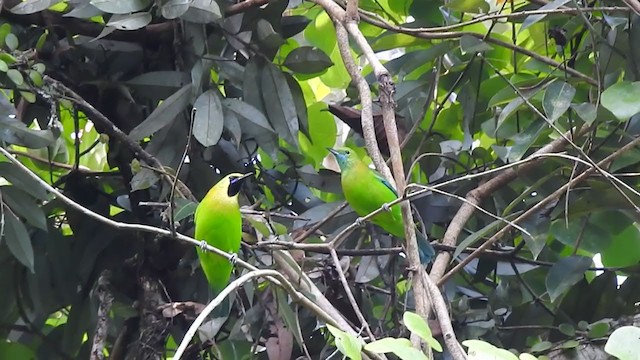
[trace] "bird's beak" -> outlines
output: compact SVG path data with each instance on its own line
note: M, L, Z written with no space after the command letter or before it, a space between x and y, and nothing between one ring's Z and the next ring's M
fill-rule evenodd
M244 174L236 179L236 181L242 181L253 175L253 173L247 173L245 174Z
M328 147L327 146L327 150L335 156L338 156L339 154L340 153L336 150L332 148Z

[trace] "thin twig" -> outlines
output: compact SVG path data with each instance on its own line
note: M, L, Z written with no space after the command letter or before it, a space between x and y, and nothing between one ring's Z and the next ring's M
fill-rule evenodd
M117 127L104 115L78 94L59 81L52 78L44 74L43 79L44 83L51 89L57 92L56 96L64 98L69 100L76 104L94 123L100 124L108 135L118 140L133 152L134 156L144 161L152 167L156 171L160 173L164 181L172 187L174 180L162 171L163 167L161 163L153 156L146 151L135 141ZM195 198L187 188L182 186L177 189L179 195L196 202Z
M533 214L537 212L551 202L556 200L564 194L569 187L589 177L592 173L596 171L596 167L589 167L584 171L567 183L529 209L517 218L512 221L515 223L519 223ZM438 284L440 285L447 281L452 276L459 271L482 252L490 247L510 230L511 226L507 225L482 244L479 248L458 264L438 280ZM597 163L598 167L602 168L607 165L620 156L640 144L640 137L638 137ZM468 207L472 210L474 208Z
M98 221L119 230L140 231L170 237L172 236L172 232L168 230L147 225L126 223L116 221L99 214L77 203L43 180L24 165L8 153L6 149L0 147L0 153L4 155L8 160L20 168L20 170L39 183L43 188L52 193L60 200L64 203L88 217ZM309 298L300 295L296 293L290 294L298 301L313 312L320 318L333 324L335 320L336 325L344 331L354 334L357 334L349 325L346 321L340 321L335 319L343 318L341 314L326 298L309 279L309 284L306 284L305 291L314 295L313 301ZM230 260L233 259L237 265L253 271L259 269L254 266L239 258L234 254L230 254L210 245L179 233L176 233L174 238L218 255ZM282 283L276 278L268 278L270 282L287 289L287 285ZM299 268L289 273L295 275Z
M340 263L338 256L335 249L330 249L330 255L331 257L343 287L351 305L362 326L365 330L370 340L374 342L375 338L369 326L369 325L361 311L353 294L350 287Z
M284 277L278 272L274 270L264 269L266 270L254 270L244 275L233 281L227 286L210 302L206 306L191 325L182 340L172 359L179 360L182 356L187 347L195 335L197 331L212 311L223 302L222 301L234 291L239 288L245 283L255 278L261 277L272 278L277 278L281 284L287 284L290 286ZM289 290L294 290L291 286Z
M170 215L169 222L172 233L175 237L175 214L174 216L175 209L175 205L174 201L176 188L179 181L179 177L184 163L188 154L190 148L191 140L193 133L193 127L196 113L197 109L194 107L191 112L188 135L186 144L178 166L176 170L175 179L172 184L169 199L169 205Z

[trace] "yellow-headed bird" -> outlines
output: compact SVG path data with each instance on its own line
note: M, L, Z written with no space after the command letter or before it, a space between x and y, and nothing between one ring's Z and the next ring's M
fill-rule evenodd
M364 216L397 199L398 195L391 185L376 171L368 167L351 148L328 149L334 155L341 170L341 182L345 198L349 204L359 216ZM396 237L405 238L404 229L400 206L397 204L391 207L389 211L384 211L373 217L371 221ZM418 241L421 263L430 263L435 255L435 251L431 245L420 232L416 232Z
M238 197L243 181L252 174L246 174L232 173L223 178L211 188L196 209L194 217L195 227L195 239L204 241L208 244L223 251L234 254L238 252L241 244L242 220L238 201ZM201 266L210 285L217 295L228 283L233 267L232 263L227 259L219 255L197 248Z

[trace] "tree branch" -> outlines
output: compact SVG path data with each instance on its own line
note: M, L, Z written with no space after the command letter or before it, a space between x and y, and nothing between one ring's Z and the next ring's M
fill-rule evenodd
M105 128L108 135L116 139L132 151L135 157L145 162L158 172L163 180L172 188L174 181L178 182L179 180L170 176L163 170L163 166L155 157L144 150L138 142L134 141L126 134L112 123L109 119L79 95L61 82L46 75L43 75L44 84L57 93L56 95L62 97L71 101L79 107L93 122L98 124ZM177 189L178 194L185 198L193 201L197 201L186 186L178 186Z
M299 295L299 293L291 293L289 294L324 321L334 324L342 330L357 335L356 331L346 322L339 311L333 306L297 265L287 252L288 257L281 257L288 260L280 263L281 269L287 271L287 275L297 280L291 283L302 284L305 278L303 289L307 294L312 294L311 298ZM27 175L36 181L45 189L56 196L60 200L70 207L93 219L119 230L139 231L168 237L172 237L172 231L147 225L118 222L97 213L77 203L43 180L15 158L5 149L0 146L0 153ZM203 242L176 232L174 238L218 255L230 260L234 260L235 264L252 271L258 270L258 268L235 256ZM276 278L267 276L268 280L277 285L287 289L287 283L284 284Z
M597 167L590 167L574 178L518 217L512 223L519 223L538 211L551 202L559 198L566 193L567 189L590 176L594 172L596 171ZM432 277L441 285L457 272L459 271L482 252L489 248L512 228L511 225L506 225L466 258L449 271L448 273L440 278L436 277L432 272ZM490 181L472 191L468 194L474 193L478 196L485 196L493 191L495 186L499 186L502 182L506 183L515 177L515 171L508 171L493 179L503 178L499 181L494 182ZM597 163L598 167L604 167L623 154L640 144L640 136ZM546 146L540 150L552 148L554 146L567 145L563 138L559 138ZM468 218L463 219L461 214L459 221L467 222ZM457 218L465 206L463 205L456 216ZM446 237L454 223L452 220L452 224L447 230ZM527 169L531 169L531 164L536 164L533 161ZM449 255L446 252L442 258ZM559 143L558 144L558 140L563 140ZM587 128L582 131L586 132ZM491 185L484 187L490 183ZM439 255L438 260L441 260ZM459 231L455 236L457 237ZM457 223L456 229L459 224Z

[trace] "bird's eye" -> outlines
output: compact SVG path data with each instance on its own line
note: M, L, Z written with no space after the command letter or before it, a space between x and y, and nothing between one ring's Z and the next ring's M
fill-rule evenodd
M349 152L351 151L347 150L346 149L345 154L349 155L351 153Z

